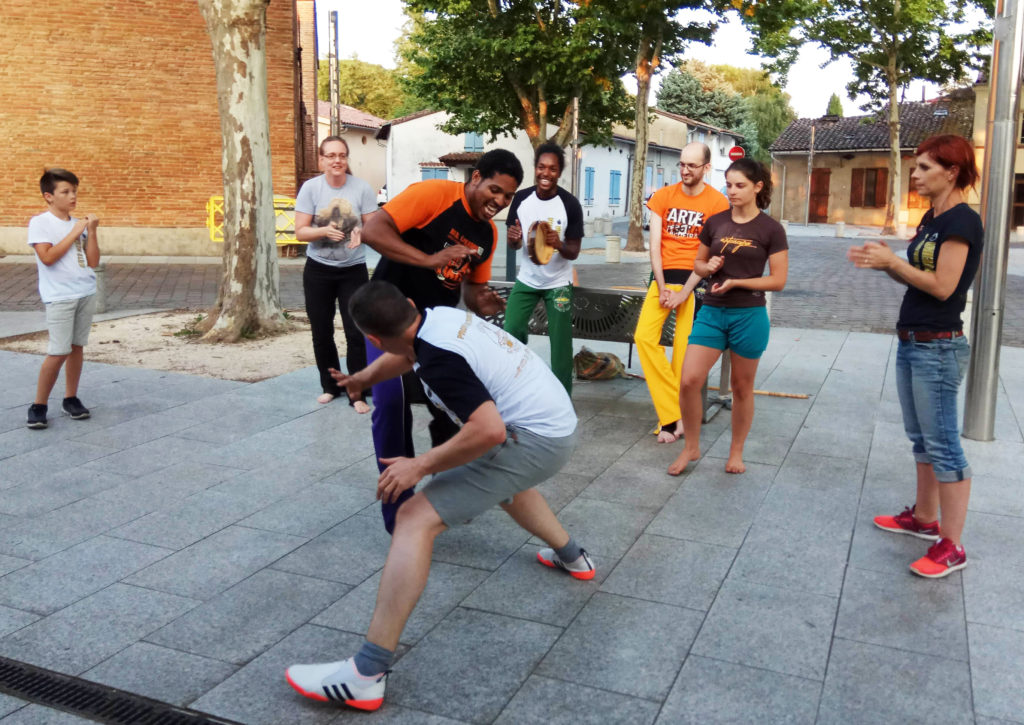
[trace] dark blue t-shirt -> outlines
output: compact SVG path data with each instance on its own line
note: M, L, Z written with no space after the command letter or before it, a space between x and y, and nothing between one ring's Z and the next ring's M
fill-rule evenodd
M954 292L947 300L943 301L910 285L904 296L897 325L898 329L921 331L962 331L961 315L966 305L967 292L975 277L980 261L983 243L983 228L980 216L965 203L961 203L936 217L933 209L926 212L907 250L908 262L916 268L935 273L943 243L952 237L958 238L969 245L968 253L960 279Z

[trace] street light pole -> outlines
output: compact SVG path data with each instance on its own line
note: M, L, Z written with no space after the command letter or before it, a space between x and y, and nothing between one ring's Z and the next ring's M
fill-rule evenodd
M963 435L968 438L985 441L994 440L995 406L999 381L999 361L1004 309L1009 241L1009 219L1011 210L1018 121L1019 117L1022 58L1024 51L1024 15L1019 0L997 0L993 33L993 47L987 113L981 206L985 229L985 244L980 276L977 280L971 327L973 337L967 385Z

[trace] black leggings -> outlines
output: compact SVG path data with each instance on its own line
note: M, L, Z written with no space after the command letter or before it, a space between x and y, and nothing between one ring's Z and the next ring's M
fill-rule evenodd
M303 285L306 310L311 327L314 354L323 392L338 396L346 395L344 389L338 386L328 372L329 368L340 369L339 355L334 339L334 320L336 311L340 308L347 348L346 362L348 373L354 373L366 367L366 351L364 338L349 315L348 304L351 295L368 280L367 266L363 264L346 267L332 267L307 258L303 276Z

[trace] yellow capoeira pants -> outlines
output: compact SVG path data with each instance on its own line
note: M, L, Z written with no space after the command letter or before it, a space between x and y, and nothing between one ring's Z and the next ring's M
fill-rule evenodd
M690 295L686 302L677 309L671 361L667 357L665 349L660 344L662 329L671 311L662 307L659 302L659 292L657 283L652 281L641 310L634 336L637 352L652 400L657 413L660 426L672 424L680 419L679 387L683 362L694 315L694 296ZM684 287L680 284L666 284L667 290L678 291Z

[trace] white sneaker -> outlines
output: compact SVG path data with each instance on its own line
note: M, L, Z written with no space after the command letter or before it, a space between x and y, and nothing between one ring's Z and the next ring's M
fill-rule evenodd
M548 567L563 569L576 579L583 580L590 580L594 578L596 571L593 563L586 551L581 549L581 555L575 562L565 563L560 559L552 548L542 548L537 554L538 561Z
M322 702L335 701L361 710L372 711L382 706L388 672L374 677L363 676L356 670L353 657L342 661L319 664L302 664L289 666L286 671L286 678L289 684L302 695Z

